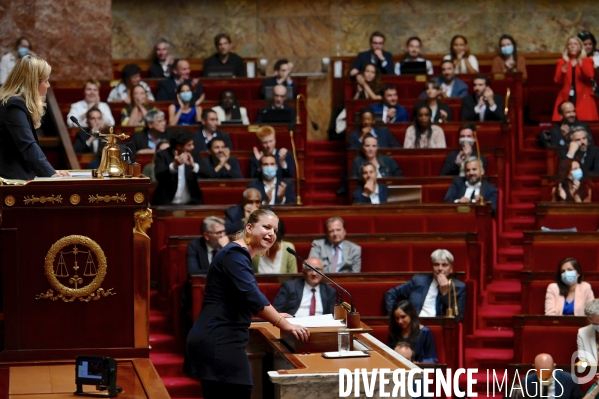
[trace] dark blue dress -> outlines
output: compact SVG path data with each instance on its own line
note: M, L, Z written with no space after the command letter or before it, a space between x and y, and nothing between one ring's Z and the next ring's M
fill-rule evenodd
M190 125L197 124L196 118L197 110L196 112L196 108L192 103L191 110L189 113L181 113L181 114L177 123L177 125ZM175 113L178 112L180 107L177 105L175 105Z
M249 362L245 349L248 343L251 318L270 303L260 291L256 282L249 251L237 244L232 242L219 251L212 261L208 273L202 309L194 325L187 338L188 373L201 380L247 385L252 385Z

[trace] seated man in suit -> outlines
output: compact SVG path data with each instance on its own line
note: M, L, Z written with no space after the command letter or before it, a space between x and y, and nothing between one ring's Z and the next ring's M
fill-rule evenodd
M261 84L261 97L264 99L268 97L266 92L268 87L273 88L278 85L284 85L291 94L287 93L293 100L297 95L297 87L290 75L294 65L286 59L279 59L274 66L274 76L264 79ZM274 96L274 89L273 94Z
M281 313L286 313L298 317L310 316L328 314L332 314L336 298L336 289L325 283L320 284L323 277L304 265L303 270L304 278L284 281L272 304L277 311ZM324 274L323 264L320 259L314 258L307 258L306 262Z
M229 67L233 74L233 77L245 77L246 73L245 66L242 58L238 55L230 51L231 47L231 40L229 35L225 33L222 33L215 36L214 42L217 52L211 56L205 59L203 67L203 76L207 76L211 69L215 67Z
M284 178L295 178L295 165L292 153L283 147L278 149L276 147L276 138L275 129L271 126L262 126L256 131L256 135L261 145L260 151L257 147L253 147L253 155L250 159L250 177L260 177L260 159L263 154L271 154L275 156L279 173Z
M296 111L295 107L286 104L287 96L287 87L282 85L276 85L273 90L273 100L271 104L261 108L258 113L255 123L261 124L265 118L265 114L270 110L289 110L289 120L280 121L278 122L291 123L295 123L296 119Z
M504 112L504 97L494 93L490 87L490 81L489 77L483 74L476 74L473 78L473 94L467 96L462 99L462 121L503 121L505 117Z
M465 176L464 165L467 159L478 156L476 148L474 132L476 131L476 124L462 124L458 132L460 149L452 151L447 155L442 169L440 175L443 176ZM487 157L481 154L481 158L483 165L483 169L486 169L487 163Z
M219 179L239 179L243 178L238 160L234 157L230 157L230 149L226 145L225 141L220 137L214 137L208 144L210 156L207 162L207 166L211 169L210 172L213 177Z
M219 123L217 113L211 109L206 109L202 111L201 119L202 127L195 133L194 140L195 151L200 152L208 151L208 144L213 138L218 137L223 139L227 147L231 150L233 150L233 148L229 134L218 129Z
M254 188L247 188L243 193L242 203L230 207L225 210L225 226L226 234L229 235L234 234L244 228L250 214L254 211L261 208L262 200L260 192Z
M569 142L568 147L562 149L559 156L560 160L567 158L574 159L581 163L591 175L599 175L599 148L589 143L590 139L590 136L583 125L575 125L570 128L569 136Z
M339 217L331 217L324 224L326 234L326 238L314 240L311 245L311 249L309 255L310 258L319 258L323 263L326 273L352 272L357 273L361 271L361 247L353 242L345 240L346 233L345 226L343 219Z
M584 360L593 365L599 364L596 340L597 331L599 324L599 299L594 299L586 304L584 311L586 318L587 316L588 325L579 329L577 335L577 347L578 357L580 361Z
M201 226L202 237L189 242L186 254L188 275L206 274L212 260L218 251L229 242L228 238L225 234L225 221L215 216L209 216L204 219Z
M483 198L487 202L491 202L492 208L495 214L497 206L497 188L489 182L483 181L484 169L480 164L478 158L474 157L470 157L464 164L465 174L464 178L459 176L454 179L445 196L444 202L451 203L477 203L480 199L481 189Z
M157 101L162 101L177 102L177 95L176 90L179 85L186 82L192 88L193 94L191 103L195 103L199 98L201 103L205 97L202 84L198 78L191 79L190 74L190 65L188 61L184 59L176 59L171 66L172 70L171 76L158 82L156 98Z
M262 205L294 205L296 202L295 190L293 184L278 177L278 169L275 156L270 154L266 154L261 157L260 162L261 177L247 186L256 189L261 193L262 201Z
M361 148L364 137L369 133L377 139L379 148L401 148L400 144L390 131L384 127L374 127L375 123L374 110L370 107L365 107L360 112L360 123L361 129L351 132L349 138L349 150L357 150Z
M571 374L555 368L555 364L551 355L543 353L536 356L534 362L534 373L528 373L523 383L524 398L578 399L582 399L583 396L581 388L575 381L575 377Z
M161 38L155 43L154 47L155 57L154 61L150 67L148 77L151 78L168 78L171 73L171 67L175 59L170 55L170 43L165 39Z
M449 308L453 313L455 322L461 322L464 316L466 305L466 286L463 282L451 277L453 270L454 257L447 249L437 249L431 254L432 274L417 274L408 282L389 290L385 295L386 312L390 313L395 303L399 300L409 300L418 312L419 317L445 317Z
M134 154L152 154L155 152L157 143L161 140L166 138L166 120L164 112L159 110L149 110L144 117L145 126L143 130L132 135L129 146Z
M561 117L561 121L552 127L550 131L551 146L557 148L564 147L568 147L570 140L569 135L571 127L575 125L583 127L588 134L589 143L594 144L590 129L590 128L586 122L577 121L576 109L573 103L569 101L565 101L558 105L558 112Z
M450 60L443 60L441 63L441 76L436 78L440 84L441 94L442 98L462 98L468 95L468 87L466 83L460 79L456 77L454 63ZM420 98L426 98L426 93L421 93Z
M406 44L403 61L396 63L394 71L396 75L401 75L401 69L402 63L409 62L426 62L427 75L434 75L434 70L431 61L423 58L421 56L422 43L420 37L414 36L407 39Z
M381 114L383 123L389 123L408 122L409 118L407 110L402 106L398 104L397 88L393 85L388 85L383 88L383 99L381 103L369 105L375 114Z
M101 139L92 136L80 130L79 129L74 144L74 149L75 153L94 153L99 155L104 145ZM98 108L90 108L86 113L86 117L89 132L101 131L106 127L105 124L102 113Z
M356 76L359 72L363 70L366 65L371 63L377 66L381 74L387 74L392 75L394 72L392 54L384 50L385 39L385 35L378 31L374 31L370 37L370 50L358 54L350 69L349 76Z
M387 186L384 184L379 184L377 180L377 174L375 166L369 162L362 165L361 170L361 178L364 183L362 187L358 187L353 194L353 204L383 204L387 203Z
M173 137L171 140L171 146L167 149L157 153L155 159L155 173L158 184L152 199L152 205L177 205L202 204L201 192L197 181L198 177L203 177L207 178L211 177L209 170L202 158L194 154L194 145L193 134L185 130L180 130L173 133Z

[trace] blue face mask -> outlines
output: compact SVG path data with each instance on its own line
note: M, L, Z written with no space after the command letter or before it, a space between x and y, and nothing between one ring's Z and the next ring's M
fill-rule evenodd
M503 46L501 47L501 51L503 55L512 55L514 51L514 46L512 45L506 45L508 46Z
M277 168L273 166L267 166L262 169L262 173L265 178L269 180L273 179L277 174Z
M27 55L29 51L29 48L25 47L19 47L17 50L18 53L20 57L23 57Z
M566 271L561 274L562 283L563 281L566 285L570 286L576 282L578 278L577 273L576 271L572 270L570 271Z
M192 94L193 95L191 91L187 91L189 92L183 92L179 93L181 100L185 102L190 102L192 98Z
M572 173L571 171L572 179L576 181L580 181L583 177L583 173L582 169L578 168L580 169L573 170Z

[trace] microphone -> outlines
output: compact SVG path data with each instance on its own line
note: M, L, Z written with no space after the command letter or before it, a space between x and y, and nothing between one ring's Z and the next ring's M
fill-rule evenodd
M81 126L76 117L72 116L71 115L70 119L73 123L77 125L80 129L82 131L88 135L97 138L101 137L100 136L100 132L96 131L97 132L90 132L86 130Z

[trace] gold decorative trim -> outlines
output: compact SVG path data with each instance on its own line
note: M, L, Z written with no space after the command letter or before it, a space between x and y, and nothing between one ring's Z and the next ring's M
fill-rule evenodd
M149 208L142 208L134 211L134 218L135 226L133 230L133 234L140 234L150 239L146 232L149 227L153 221L152 216L152 210Z
M120 202L126 202L126 195L124 194L120 195L117 193L116 195L112 196L108 195L104 195L104 196L98 194L94 195L90 195L88 199L90 203L94 203L96 202L98 203L103 202L107 203L111 201L113 201L117 203Z
M145 197L143 193L139 192L136 192L133 198L135 202L139 204L143 202L145 199Z
M81 199L79 195L77 194L72 194L70 197L70 203L74 205L75 205L79 204Z
M24 201L25 205L31 204L38 203L38 202L43 204L47 202L55 203L62 203L62 196L60 195L53 196L55 195L53 195L49 197L44 196L36 197L33 195L29 196L24 196Z
M9 195L5 197L4 201L7 206L13 206L16 202L15 197L11 195Z

